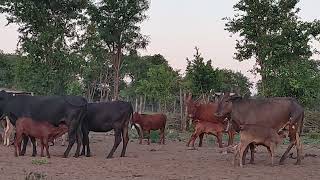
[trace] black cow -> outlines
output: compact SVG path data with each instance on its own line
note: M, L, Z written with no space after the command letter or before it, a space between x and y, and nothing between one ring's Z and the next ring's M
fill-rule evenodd
M115 102L91 103L88 104L87 114L83 123L83 147L81 155L85 155L85 146L87 146L87 152L86 156L88 157L90 156L89 137L89 131L100 132L107 132L113 129L115 138L114 144L112 149L106 158L111 158L121 141L121 134L123 141L123 146L121 154L121 158L125 156L126 148L129 140L128 133L128 125L132 118L133 110L131 103L120 101L113 101Z
M29 96L25 95L15 96L9 94L4 91L0 91L0 116L8 116L12 124L15 125L18 118L24 117L28 117L35 121L46 121L50 123L55 126L58 126L62 121L68 126L69 130L69 144L64 154L64 157L67 157L72 147L77 139L77 149L75 154L75 158L79 156L80 149L82 141L82 134L81 125L86 112L87 102L85 98L76 96Z

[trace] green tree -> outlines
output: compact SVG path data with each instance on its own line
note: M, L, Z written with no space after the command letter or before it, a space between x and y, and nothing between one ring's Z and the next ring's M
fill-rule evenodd
M15 87L14 86L15 73L15 67L18 61L21 59L20 56L13 54L4 54L1 50L0 53L0 87L11 88Z
M291 76L298 70L298 73L304 73L300 70L310 67L309 60L312 54L311 41L320 34L320 25L319 21L309 22L302 22L297 15L299 9L295 7L299 0L266 0L262 1L248 0L241 0L233 7L237 13L233 18L227 18L226 29L232 33L238 33L241 38L237 41L235 58L240 61L247 60L253 58L256 60L257 65L253 70L254 73L259 73L262 78L259 85L259 93L265 96L281 95L300 96L288 91L284 93L274 94L280 90L282 85L287 85L294 82L305 81L297 76L292 76L288 82L286 77ZM296 66L304 66L304 68L296 68ZM312 76L307 76L306 79L312 78ZM289 91L294 92L290 89L295 86L291 86ZM286 75L282 72L288 73Z
M138 85L136 91L138 93L146 94L149 98L160 101L163 104L165 104L174 98L174 94L175 88L177 85L178 77L178 73L176 72L164 65L154 65L154 66L150 68L147 72L147 77L138 81Z
M147 44L147 38L140 33L139 23L146 19L145 11L149 9L149 2L146 0L125 0L121 1L117 0L102 0L98 4L94 4L90 6L89 10L89 14L91 17L91 21L97 24L99 34L108 47L108 51L111 53L113 69L114 69L114 99L118 99L118 95L120 78L120 70L122 62L122 56L125 51L129 52L138 48L144 48Z
M217 82L216 77L217 77L213 68L211 65L212 61L210 60L204 63L204 59L201 55L198 48L196 46L195 51L196 49L196 54L194 55L194 59L190 60L187 58L188 65L187 65L185 81L185 85L195 96L205 94L209 92L216 86L217 86Z
M20 47L20 53L27 57L23 61L19 61L16 78L18 87L27 90L35 92L39 94L65 94L67 84L76 79L80 65L80 58L73 52L68 42L71 42L76 35L76 28L77 20L81 17L81 13L87 5L87 0L34 0L8 0L0 2L0 13L7 13L8 24L15 23L19 25L18 31L20 34L19 39Z

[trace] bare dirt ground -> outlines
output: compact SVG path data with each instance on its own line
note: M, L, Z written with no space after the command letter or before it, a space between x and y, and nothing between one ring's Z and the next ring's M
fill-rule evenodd
M66 147L60 146L59 142L49 148L52 156L50 159L44 160L44 164L40 165L34 162L43 160L43 158L37 157L31 157L31 147L27 146L27 156L15 158L13 154L13 146L9 147L0 146L0 180L7 180L12 179L16 180L23 179L31 172L35 172L45 175L45 179L51 179L55 180L66 179L90 180L113 179L163 179L167 180L182 179L233 179L266 180L281 179L299 180L320 179L320 151L319 146L311 146L305 145L303 154L313 154L317 157L306 156L299 167L294 164L295 160L289 158L285 161L285 165L270 167L270 158L265 148L259 147L256 154L256 165L247 164L244 168L234 167L232 164L233 154L221 154L216 146L209 146L205 144L196 150L188 150L184 142L179 142L167 141L166 145L151 144L150 146L146 145L138 145L137 140L133 140L129 143L127 151L127 157L121 158L119 157L122 147L122 143L118 148L113 159L105 159L106 155L110 150L113 144L113 136L106 136L104 132L99 134L94 134L91 138L92 157L87 157L73 158L73 151L70 158L61 158ZM283 145L277 149L276 163L277 162L287 146ZM37 149L39 154L40 148Z

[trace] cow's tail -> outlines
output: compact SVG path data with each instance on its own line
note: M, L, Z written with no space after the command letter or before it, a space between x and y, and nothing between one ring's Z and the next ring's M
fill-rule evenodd
M130 104L130 109L128 114L129 124L130 129L133 125L133 108Z

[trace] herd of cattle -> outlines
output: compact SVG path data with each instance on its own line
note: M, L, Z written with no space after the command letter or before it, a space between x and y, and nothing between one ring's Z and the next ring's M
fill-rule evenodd
M69 139L67 148L64 153L64 157L68 157L70 151L75 142L77 142L75 157L82 155L90 156L89 135L89 131L100 132L107 132L113 130L115 138L113 147L106 158L111 158L122 140L123 144L121 157L125 156L127 145L129 140L128 131L129 124L136 129L139 135L139 143L142 144L144 133L148 133L148 144L150 144L150 130L160 130L160 143L165 144L165 129L167 118L164 114L155 114L149 115L145 114L133 113L132 105L128 102L120 101L93 103L88 103L85 98L77 96L37 96L21 95L15 96L4 91L0 91L0 119L6 119L6 124L4 140L4 145L9 145L9 136L11 130L15 127L15 138L14 143L16 156L25 155L27 144L30 138L33 146L32 156L36 156L36 138L40 140L41 144L41 156L44 156L44 147L46 150L47 157L50 157L49 150L49 142L53 142L57 138L67 133ZM195 140L199 137L199 146L202 146L204 134L211 134L216 136L219 147L223 147L222 139L223 133L228 133L228 146L232 145L235 134L240 131L240 141L238 145L234 146L235 152L234 161L235 163L238 155L239 156L241 168L245 162L245 156L250 148L251 156L250 162L253 163L254 157L255 147L259 145L265 146L270 153L272 164L274 155L275 148L285 137L289 137L290 143L287 149L280 159L280 164L283 163L292 147L296 145L297 153L297 164L301 164L302 144L300 141L300 135L302 130L304 115L304 110L294 98L277 98L249 99L225 93L220 97L218 102L202 103L193 101L191 95L188 96L186 102L188 115L196 127L187 145L194 147ZM80 154L81 145L83 146ZM21 150L22 141L23 145Z

